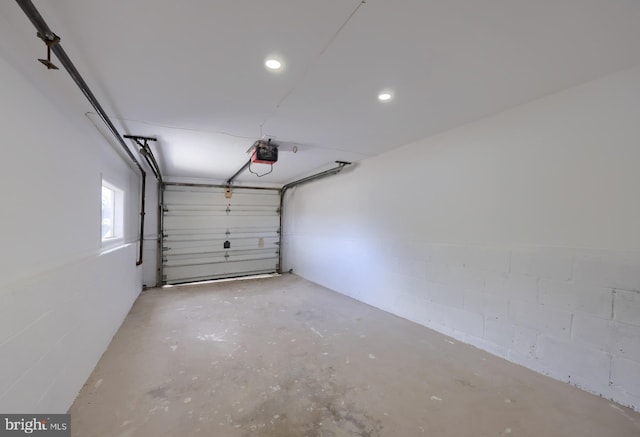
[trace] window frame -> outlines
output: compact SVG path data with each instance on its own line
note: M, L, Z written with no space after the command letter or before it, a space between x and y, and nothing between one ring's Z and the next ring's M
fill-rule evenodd
M101 185L101 229L100 234L102 247L112 247L124 241L125 201L125 192L121 188L114 184L103 178ZM107 213L105 218L104 190L108 190L112 193L110 203L111 211ZM104 225L110 225L110 236L105 236ZM109 222L105 223L106 219Z

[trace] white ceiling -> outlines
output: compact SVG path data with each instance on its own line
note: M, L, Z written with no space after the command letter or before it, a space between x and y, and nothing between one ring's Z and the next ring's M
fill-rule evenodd
M63 47L123 133L158 137L153 146L166 178L224 181L248 160L247 148L262 135L284 143L273 173L260 179L246 171L238 179L238 183L284 183L340 160L357 161L563 89L640 63L640 1L634 0L302 0L127 0L32 0L52 30L60 36ZM35 30L13 1L0 2L0 14L5 20L1 48L10 59L20 59L20 69L44 68L34 60L44 54L44 45L34 37ZM271 73L262 66L268 55L276 55L285 62L284 72ZM394 99L384 104L375 97L383 89L393 89ZM46 72L60 76L60 87L73 88L65 72ZM298 145L298 153L291 152L293 142Z

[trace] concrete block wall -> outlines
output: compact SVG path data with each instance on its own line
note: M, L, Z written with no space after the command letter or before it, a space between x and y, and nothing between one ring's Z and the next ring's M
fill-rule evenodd
M463 319L476 321L473 331L454 317L427 320L427 325L467 342L492 351L512 361L633 407L640 408L639 373L634 373L640 364L640 254L597 251L546 248L523 250L503 250L503 263L483 267L474 263L472 257L444 265L461 271L463 276L479 278L473 283L456 283L444 277L424 282L425 307L432 302L442 303L436 290L448 285L455 295L463 294L463 301L455 300L455 311L468 311ZM426 265L442 262L437 250L432 249L430 258L424 261ZM456 247L461 253L477 252L478 248Z
M98 255L89 255L21 281L4 285L1 292L0 325L0 410L7 413L65 413L95 366L140 292L141 269L132 269L137 256L135 243L123 247Z
M321 243L312 239L289 235L292 259L310 258L311 269L305 263L292 263L297 274L357 299L428 327L560 380L640 410L640 261L640 253L560 248L501 248L388 241L377 241L378 254L371 253L371 241L350 240L347 253L342 252L344 245L330 238L321 238L327 247L341 247L341 257L331 256L331 250L312 253L304 249ZM379 268L367 269L365 282L357 272L363 258ZM334 276L335 271L348 272L343 276Z
M640 255L639 148L640 128L635 114L640 113L640 66L605 77L369 159L336 176L295 188L286 195L283 239L284 266L303 277L377 307L452 336L527 367L640 410Z
M3 156L0 160L0 320L0 411L7 413L65 413L102 355L142 288L142 266L136 266L139 216L140 177L97 130L85 114L90 108L66 74L54 74L36 66L26 50L18 50L20 42L33 39L28 23L12 21L0 14L0 81L3 85L0 100L0 131ZM101 243L101 188L103 177L125 191L124 239L113 246Z

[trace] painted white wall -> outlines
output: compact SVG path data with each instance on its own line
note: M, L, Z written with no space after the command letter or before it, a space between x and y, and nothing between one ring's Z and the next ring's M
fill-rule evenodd
M143 253L142 277L144 286L149 288L157 286L157 277L158 235L158 184L150 168L147 172L146 193L146 208Z
M285 268L327 287L442 332L543 373L640 409L640 236L640 203L638 195L640 184L640 66L561 92L482 120L369 159L348 172L294 189L287 197L285 212ZM400 95L393 104L402 104Z
M138 231L139 177L97 130L84 114L87 108L74 104L56 84L71 80L62 72L47 72L33 64L34 77L23 74L7 61L0 49L0 81L3 85L0 101L0 142L3 151L0 161L0 258L0 412L66 412L120 325L142 288L142 269L136 266ZM101 184L102 176L125 191L125 236L122 244L105 251L101 243Z

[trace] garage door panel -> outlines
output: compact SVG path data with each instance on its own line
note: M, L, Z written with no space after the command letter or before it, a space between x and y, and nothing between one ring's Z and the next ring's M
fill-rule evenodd
M231 231L232 228L238 229L248 229L257 228L261 230L265 228L278 230L279 226L279 215L256 215L252 216L224 215L215 216L209 215L202 215L178 216L166 214L164 220L165 235L172 235L172 231L194 231L198 232L203 231ZM186 235L189 232L181 232Z
M277 251L279 242L279 236L255 238L236 238L227 240L221 239L217 239L194 241L165 241L164 246L164 251L169 253L169 255L196 254L201 253L213 253L217 252L226 253L230 253L245 250L260 250L267 249ZM229 242L229 248L225 249L224 246L227 241Z
M183 206L203 205L216 206L226 208L229 203L232 207L235 205L269 206L273 205L273 197L278 197L277 190L257 190L237 188L232 191L232 195L230 199L225 198L225 190L220 188L213 188L209 190L195 190L187 188L179 189L171 188L170 190L165 191L164 204L168 206L172 206L176 207Z
M258 215L263 216L273 215L277 216L277 206L274 210L274 206L231 206L227 205L215 206L207 206L209 205L197 206L171 205L165 205L165 212L169 217L174 216L242 216L240 215L254 216Z
M244 261L271 259L277 256L277 251L266 249L257 249L253 250L244 250L221 252L204 252L196 254L190 253L174 254L166 264L167 267L175 267L210 264L215 263L230 263Z
M180 267L167 267L165 272L167 284L176 284L197 281L209 280L268 273L273 273L274 259L265 258L257 260L219 263L213 263L201 265L196 265Z
M167 185L164 192L163 215L163 275L166 283L180 283L277 271L280 238L279 191L235 188L230 199L226 198L224 187L187 187Z
M223 240L235 239L254 238L259 240L259 238L278 238L279 236L276 226L269 228L248 228L244 230L235 228L204 229L195 231L191 230L176 230L169 234L165 234L165 242L178 241L184 242L193 241L213 240L220 239L221 234L228 237Z

